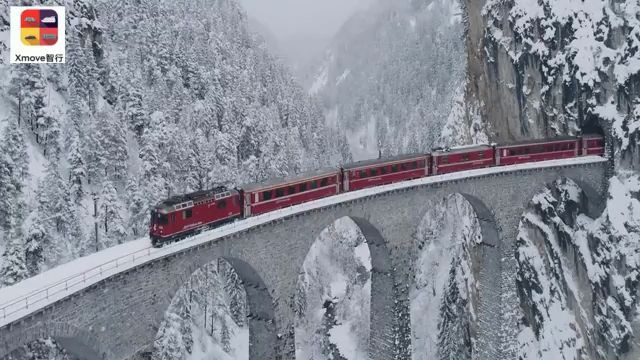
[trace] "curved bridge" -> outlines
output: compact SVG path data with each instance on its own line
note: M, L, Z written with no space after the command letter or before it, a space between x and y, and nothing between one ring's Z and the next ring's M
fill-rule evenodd
M219 258L224 258L233 266L244 284L248 296L250 343L250 360L294 359L294 302L298 275L308 251L320 232L341 217L350 216L365 235L371 254L372 268L370 357L374 359L411 358L407 351L395 346L395 339L410 338L408 290L413 278L417 248L415 232L429 205L452 193L462 194L475 209L482 228L484 246L480 246L479 295L477 341L481 359L508 358L516 327L518 302L515 286L515 267L514 246L518 223L528 203L546 185L561 177L570 178L581 186L590 199L590 210L596 216L604 205L606 160L597 156L477 170L437 176L348 193L285 209L228 225L161 249L150 248L148 238L79 259L0 291L0 359L17 348L41 337L53 336L79 359L129 359L150 348L172 298L195 270Z

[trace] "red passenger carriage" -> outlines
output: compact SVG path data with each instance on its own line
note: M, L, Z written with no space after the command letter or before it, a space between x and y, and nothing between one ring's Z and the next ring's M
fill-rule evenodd
M424 177L430 175L428 174L430 156L423 154L415 154L394 157L385 159L367 160L344 165L342 168L343 174L343 191L353 191L371 187Z
M535 140L520 142L512 144L499 146L496 149L496 157L497 165L509 165L539 161L551 160L569 158L578 156L579 146L579 138L573 137L560 137L546 140Z
M288 178L280 179L274 179L266 182L248 185L243 187L244 211L244 217L260 214L302 203L338 194L340 191L340 171L335 168L330 168L316 171Z
M580 137L582 146L581 151L581 155L585 156L590 155L604 156L605 148L605 143L603 135L591 134L587 134L589 135L584 135Z
M495 165L494 154L494 150L492 146L486 145L474 145L472 146L466 146L449 149L444 149L436 150L432 152L432 174L435 175L474 169L490 167Z
M235 190L230 190L225 187L218 187L214 189L201 191L185 195L176 196L166 200L156 206L151 212L150 235L153 245L174 240L191 234L198 229L205 227L218 225L240 217L242 212L240 193Z

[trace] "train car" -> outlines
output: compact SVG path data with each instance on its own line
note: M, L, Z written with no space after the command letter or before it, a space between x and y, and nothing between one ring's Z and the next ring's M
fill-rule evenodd
M580 137L581 151L581 155L585 156L589 155L593 155L604 156L605 148L605 143L603 135L593 134L587 134Z
M560 137L552 139L543 139L520 142L507 145L496 146L496 156L498 160L498 165L510 165L531 162L560 159L576 157L579 155L579 139L575 137Z
M431 174L436 175L467 170L490 167L495 165L494 152L494 148L489 145L472 145L446 149L437 149L432 152L432 169Z
M215 226L241 217L242 205L239 191L224 187L216 188L173 197L166 200L155 206L151 212L150 231L150 237L154 246L185 237L202 228Z
M241 189L242 195L244 202L244 218L248 217L322 198L338 194L340 192L341 178L339 169L335 168L327 168L288 178L278 179L274 179L266 182L247 185Z
M347 192L382 185L424 177L429 175L430 154L411 154L383 159L367 160L344 165L342 166L343 178L343 191Z

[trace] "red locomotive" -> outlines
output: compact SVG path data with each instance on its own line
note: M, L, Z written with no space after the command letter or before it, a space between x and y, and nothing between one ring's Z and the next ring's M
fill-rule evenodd
M187 236L197 230L209 227L217 226L235 219L242 215L241 199L238 190L230 190L224 187L218 187L213 189L172 197L157 205L151 212L150 235L154 246L169 239L175 239Z
M477 145L435 150L430 154L420 154L406 155L383 159L369 160L346 164L339 168L330 168L282 179L275 179L245 186L233 190L221 187L170 198L157 205L151 212L150 235L153 246L158 246L190 235L203 229L219 226L224 223L347 192L429 176L489 167L592 155L604 156L604 138L600 135L589 135L520 142L507 145Z

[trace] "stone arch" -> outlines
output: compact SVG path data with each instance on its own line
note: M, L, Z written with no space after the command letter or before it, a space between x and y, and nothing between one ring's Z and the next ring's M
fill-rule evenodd
M262 278L252 266L243 260L231 257L221 257L232 266L242 281L247 297L247 302L249 325L249 359L254 360L263 359L267 360L276 359L278 338L276 332L276 324L272 297Z
M347 215L331 219L321 227L319 232L315 234L311 246L304 257L303 263L307 261L312 248L326 229L343 219L349 219L357 227L365 241L370 257L370 270L371 292L369 296L370 304L370 310L368 315L369 325L368 354L370 359L394 359L394 337L397 332L396 325L397 325L395 309L395 271L391 254L386 240L378 229L366 218Z
M246 315L249 334L249 360L273 360L277 359L278 337L276 331L276 323L273 299L270 292L262 278L251 264L244 260L235 257L225 256L219 256L207 261L191 271L186 283L179 288L174 294L174 299L170 302L173 304L175 297L179 295L182 288L193 279L194 275L209 265L218 261L222 260L229 264L239 279L246 294Z
M0 353L0 358L5 358L17 349L30 344L42 338L52 338L64 349L75 358L79 360L110 360L115 359L108 348L103 348L102 344L92 332L81 329L74 325L68 323L58 322L40 322L36 325L28 328L22 329L18 335L12 337L12 339L23 339L19 342L12 342L4 345L4 351Z
M500 322L501 311L500 286L502 240L501 232L493 212L485 200L464 191L451 191L426 203L420 213L416 227L414 242L409 255L411 262L407 276L409 291L406 298L416 300L418 297L415 291L424 291L428 288L418 290L418 276L422 262L421 257L428 246L419 236L421 227L436 203L450 206L453 196L458 195L460 200L466 202L470 208L470 214L478 224L481 241L468 249L469 257L469 271L473 272L477 285L476 292L468 294L468 302L473 302L477 321L469 323L469 335L472 339L469 345L474 353L473 357L485 358L498 358L499 334L497 327ZM420 323L413 323L416 312L415 304L406 304L407 308L410 312L410 331L412 342L409 358L418 353L412 354L421 346L431 344L429 340L420 337L416 330ZM432 280L431 289L429 297L444 300L446 290L437 288L437 280ZM448 271L444 276L450 276L452 270L448 263L443 262L439 269ZM430 309L434 306L439 307L441 303L431 302ZM448 218L447 222L456 223L457 219ZM452 259L456 257L455 253L450 253ZM438 347L430 347L435 352ZM461 250L452 250L456 253Z

